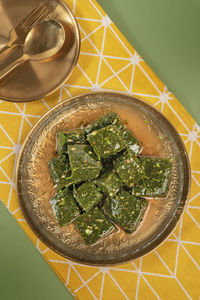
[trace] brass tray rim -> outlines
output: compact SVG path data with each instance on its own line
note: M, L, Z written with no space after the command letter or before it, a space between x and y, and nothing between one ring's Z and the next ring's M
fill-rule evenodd
M67 75L61 80L60 84L57 85L57 87L53 88L48 92L44 94L42 94L36 97L27 98L26 100L22 100L14 98L9 98L0 96L1 99L10 102L16 102L23 103L35 101L48 96L50 95L60 88L64 83L71 75L78 61L80 55L81 43L81 39L80 32L77 20L76 20L75 16L71 10L65 2L61 0L58 0L62 2L62 4L68 12L68 13L71 17L73 20L77 37L77 43L78 45L75 57L71 66L71 68Z
M84 93L71 97L56 105L49 110L38 120L29 133L26 138L21 148L17 159L15 173L15 178L16 186L20 207L25 218L28 224L33 231L40 240L51 249L63 257L70 260L80 264L88 265L89 266L106 267L124 264L143 257L147 255L158 248L166 241L169 236L176 228L180 222L186 209L188 202L190 194L191 188L191 168L189 158L184 144L178 132L172 123L157 109L143 100L138 97L116 91L117 92L98 91L96 92ZM24 204L23 206L23 198L20 192L21 185L20 176L21 169L20 168L20 164L23 159L24 151L27 143L29 139L30 139L36 128L40 123L42 124L45 119L49 117L54 110L56 112L67 104L67 105L72 104L75 100L79 101L83 98L87 97L98 96L96 95L103 96L108 95L112 97L124 97L129 99L129 100L133 99L147 107L157 112L169 126L169 127L175 134L180 144L184 151L184 155L180 155L185 158L185 160L187 171L187 184L185 193L183 193L179 204L172 218L158 238L154 239L153 243L144 248L140 255L136 252L128 259L121 258L121 260L116 262L107 263L103 261L93 262L81 261L73 257L70 257L64 254L59 250L54 247L43 234L41 234L36 225L29 219L27 210ZM180 203L184 197L184 204L181 208Z

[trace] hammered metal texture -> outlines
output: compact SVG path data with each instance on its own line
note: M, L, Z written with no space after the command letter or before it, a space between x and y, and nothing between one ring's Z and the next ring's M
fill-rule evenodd
M73 98L58 105L48 112L35 126L26 140L18 162L18 191L21 206L27 220L35 232L48 246L67 258L88 264L103 265L118 264L142 256L157 247L173 230L184 210L190 187L190 174L187 156L184 146L177 132L167 120L156 110L147 104L132 97L111 93L94 93ZM120 230L103 239L95 245L89 247L84 244L83 240L72 225L60 228L52 212L49 200L55 192L48 168L48 161L57 154L55 150L56 140L56 132L79 127L82 121L89 123L109 111L116 111L120 118L128 121L128 127L141 142L143 146L142 155L166 157L173 159L172 179L169 192L166 198L149 199L150 204L143 220L137 231L132 234L127 234ZM144 121L148 120L148 125Z

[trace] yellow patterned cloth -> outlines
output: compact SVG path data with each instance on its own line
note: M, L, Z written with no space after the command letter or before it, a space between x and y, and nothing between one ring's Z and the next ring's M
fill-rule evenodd
M74 13L79 23L82 41L80 57L77 65L68 81L52 95L31 103L15 103L0 101L0 197L7 208L33 242L34 244L62 281L79 300L100 299L107 300L136 299L163 299L170 300L199 299L200 291L200 158L200 128L172 94L140 57L115 26L110 19L94 0L67 0L66 2ZM86 266L72 262L55 253L39 240L27 224L21 211L17 197L14 176L17 155L24 140L33 126L43 114L58 103L72 96L96 90L118 91L139 97L161 111L173 124L181 135L187 149L191 163L192 173L192 186L190 199L182 221L164 244L154 251L143 258L119 266L103 268Z

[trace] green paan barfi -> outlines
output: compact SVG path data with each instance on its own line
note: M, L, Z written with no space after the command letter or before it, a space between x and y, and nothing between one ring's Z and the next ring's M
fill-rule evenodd
M103 195L99 190L96 185L92 182L86 181L88 182L83 183L81 186L76 189L74 189L74 195L78 203L79 203L83 210L88 211L94 206L99 204L101 201L103 197Z
M136 230L138 226L142 219L148 204L147 200L143 198L139 198L132 195L128 192L122 189L121 191L112 198L107 198L103 207L104 210L106 214L110 219L112 221L126 231L131 233L132 232Z
M86 144L86 134L84 130L77 129L75 130L69 131L57 133L56 138L56 148L58 153L66 153L67 151L67 147L68 145L79 144Z
M137 140L129 129L124 127L123 130L123 135L127 148L132 152L136 154L139 154L141 152L142 148L141 143Z
M123 184L121 179L119 178L114 169L104 172L96 181L96 184L99 186L103 193L112 197L113 196L118 192L120 188Z
M94 122L88 125L85 129L86 133L88 134L96 130L98 130L102 128L106 127L110 125L117 125L115 126L120 127L122 124L117 115L115 112L109 112L101 118Z
M68 148L68 152L71 170L71 179L75 183L88 180L93 179L99 176L99 174L102 168L102 163L98 160L91 147L88 145L74 144L76 145L69 145Z
M96 243L101 238L106 236L115 230L115 228L112 223L108 221L104 215L97 206L91 210L90 211L83 214L77 218L74 222L76 228L80 233L84 240L87 245L91 245Z
M125 152L125 153L121 155L116 159L113 162L114 167L118 175L127 187L133 187L133 185L139 181L144 175L144 168L139 159L133 154L129 152Z
M172 165L169 159L162 158L142 157L141 156L140 160L145 170L145 176L133 187L132 192L133 195L148 196L164 196L168 192L169 186L171 179L171 171Z
M115 154L121 151L125 148L125 144L124 140L123 135L118 128L114 125L110 125L108 126L98 130L93 131L93 132L88 135L87 134L87 139L90 144L93 148L98 158L105 158Z
M61 155L51 159L49 162L49 167L50 173L54 183L55 184L57 185L58 189L64 187L66 182L66 178L71 174L69 162L68 158L64 155Z
M68 225L80 215L80 211L78 207L75 202L72 192L70 191L66 188L67 189L61 190L55 194L53 198L51 198L50 203L52 207L54 214L55 215L60 226Z

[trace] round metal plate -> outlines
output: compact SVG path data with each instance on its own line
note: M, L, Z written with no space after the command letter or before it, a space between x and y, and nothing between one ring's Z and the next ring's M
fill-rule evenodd
M190 185L190 168L187 153L180 136L170 122L159 112L151 106L140 100L132 97L116 93L101 93L97 92L72 98L56 106L41 118L30 133L25 142L18 160L17 171L17 183L20 205L28 223L41 240L54 250L65 257L82 263L96 265L109 265L122 263L142 256L153 250L165 240L176 226L184 210L189 195ZM128 127L141 142L143 146L142 155L168 157L172 159L173 163L171 184L168 195L164 198L150 199L148 209L142 222L134 234L126 234L122 230L102 239L96 244L89 247L85 245L82 239L75 229L73 224L60 228L52 212L49 201L55 192L48 168L48 162L56 153L56 132L79 127L82 121L89 123L109 111L116 111L120 118L128 121Z
M44 61L26 61L3 78L0 82L0 98L5 100L16 101L14 102L29 101L39 99L51 93L60 87L65 81L71 73L77 61L80 50L80 37L77 23L72 13L62 0L53 0L48 2L55 6L55 9L50 18L60 21L65 29L66 40L62 48L57 55L56 55L51 59ZM38 0L0 0L0 49L4 47L8 40L10 31L38 5Z

